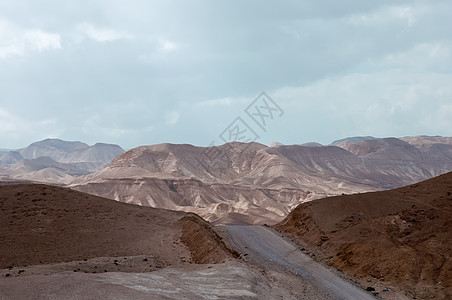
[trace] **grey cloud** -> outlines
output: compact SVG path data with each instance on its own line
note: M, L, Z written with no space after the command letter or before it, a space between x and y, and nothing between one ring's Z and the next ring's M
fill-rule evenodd
M6 1L0 2L0 19L24 32L33 30L58 35L60 47L49 47L0 59L0 108L31 122L54 119L61 131L52 133L62 138L89 141L106 140L119 143L125 147L168 141L208 144L218 131L243 112L243 102L250 101L262 90L281 97L280 101L291 107L294 117L290 113L262 138L296 143L312 139L323 141L353 134L354 126L337 118L332 111L316 102L314 94L298 93L300 89L315 91L319 83L334 78L349 80L353 74L369 73L376 82L396 68L409 75L413 72L424 74L430 88L441 88L442 80L428 75L432 73L450 73L451 25L449 20L452 4L446 1L325 1L321 3L310 1L263 2L259 1L132 1L90 1L82 5L77 1L31 1L27 3ZM297 120L301 116L319 124L301 137L297 128L306 124ZM386 133L384 121L377 120L366 128L366 134ZM323 85L332 104L344 102L340 94L333 93L335 87ZM407 113L398 111L396 115L405 120L419 118L426 121L429 117L413 111ZM395 90L388 86L388 99L395 99L403 86L396 77ZM415 127L419 130L448 132L419 121ZM198 103L214 103L216 99L230 99L231 105L217 107ZM33 141L33 137L26 136L14 140L18 147ZM350 107L362 107L359 98L351 96ZM2 130L0 137L5 145L10 144L8 132ZM369 96L381 107L388 107L387 103ZM408 134L408 128L399 125L400 134ZM282 94L284 90L297 91L290 96ZM351 109L344 112L346 116L356 113ZM356 95L365 96L361 90L353 91ZM331 132L332 127L343 129ZM379 89L386 87L378 82ZM333 122L342 122L340 127Z

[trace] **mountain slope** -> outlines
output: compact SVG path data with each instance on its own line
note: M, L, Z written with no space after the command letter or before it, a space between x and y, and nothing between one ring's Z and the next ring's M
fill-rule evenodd
M0 208L2 212L0 223L0 269L10 266L20 266L36 264L44 264L105 257L148 255L159 259L162 265L180 264L186 261L203 262L218 262L231 256L213 232L209 224L197 216L185 213L130 205L60 187L31 184L16 184L18 185L0 186ZM203 242L203 249L196 248L192 240L192 232L197 232L196 239ZM112 263L109 270L116 265Z
M418 299L448 299L452 294L452 172L411 186L388 191L332 197L301 204L280 223L275 228L291 236L312 251L322 255L332 265L360 279L362 283L372 282L377 285L392 286L403 289Z
M33 159L45 156L49 157L57 161L61 161L69 153L82 151L90 147L86 144L81 142L75 141L65 141L57 139L49 139L51 138L36 142L35 142L26 147L19 150L23 157L27 159Z
M5 152L2 156L0 153L0 167L3 166L10 165L18 162L23 159L24 159L20 152L16 151L7 151L9 152Z

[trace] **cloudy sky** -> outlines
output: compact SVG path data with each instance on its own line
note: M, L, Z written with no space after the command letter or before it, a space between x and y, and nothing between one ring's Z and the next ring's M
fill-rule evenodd
M221 133L232 127L237 128L237 116L241 127L253 131L262 143L277 141L288 144L316 141L325 144L347 136L371 135L375 136L452 135L452 1L364 1L360 0L288 1L138 1L92 0L88 1L0 0L0 148L17 148L48 137L83 141L91 144L99 141L119 144L125 148L165 142L201 145L221 144ZM266 116L266 127L260 127L258 123L245 110L249 105L261 108L261 114ZM280 110L271 110L253 101L264 90Z

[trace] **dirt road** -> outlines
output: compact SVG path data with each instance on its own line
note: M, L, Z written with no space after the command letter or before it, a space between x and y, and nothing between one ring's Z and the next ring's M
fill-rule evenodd
M371 299L376 300L374 296L344 280L339 276L313 260L307 255L302 252L293 244L287 241L272 230L268 228L260 226L234 226L222 226L229 236L232 246L242 253L248 260L263 268L278 271L285 269L299 275L305 280L311 281L315 285L321 290L325 291L333 299L358 299L362 300Z

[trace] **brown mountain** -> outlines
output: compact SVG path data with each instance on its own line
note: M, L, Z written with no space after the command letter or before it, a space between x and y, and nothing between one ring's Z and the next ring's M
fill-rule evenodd
M452 173L446 174L420 183L397 189L387 191L332 197L301 204L280 223L275 228L289 235L305 247L324 258L328 263L360 280L362 284L399 288L407 292L407 294L418 299L450 299L452 295Z
M452 145L435 143L426 152L400 139L389 138L387 139L360 139L355 143L346 142L336 146L277 145L270 147L256 143L232 143L207 148L184 145L164 144L139 147L126 152L114 159L108 168L92 174L78 178L70 186L78 190L129 203L155 207L196 212L210 221L220 223L275 223L281 220L295 207L302 202L327 196L394 188L420 181L452 170Z
M195 215L184 213L126 204L117 202L65 188L38 184L18 184L14 185L0 186L0 208L2 215L0 219L0 269L28 265L78 261L100 257L148 256L151 261L145 262L140 258L140 263L146 265L148 271L155 267L155 258L161 266L179 264L186 262L218 262L229 257L230 253L211 229L211 225ZM111 263L103 267L112 272L124 267L124 262L116 263ZM202 249L194 243L193 239L202 244Z

